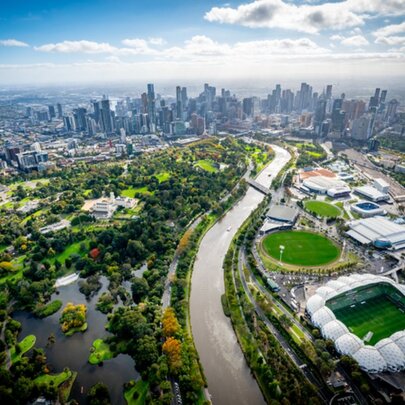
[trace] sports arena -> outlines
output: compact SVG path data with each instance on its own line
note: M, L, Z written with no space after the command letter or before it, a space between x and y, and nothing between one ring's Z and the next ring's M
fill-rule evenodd
M405 287L396 283L390 278L368 274L355 274L348 276L342 276L336 280L332 280L317 289L315 294L308 299L306 306L306 311L315 327L319 328L323 337L334 341L335 347L340 354L352 356L363 370L370 373L377 373L385 371L397 372L405 369Z

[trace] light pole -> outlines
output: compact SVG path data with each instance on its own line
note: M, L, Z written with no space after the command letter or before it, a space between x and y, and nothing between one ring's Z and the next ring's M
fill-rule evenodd
M280 250L280 259L279 263L282 267L282 255L285 248L285 246L283 245L281 245L279 246Z

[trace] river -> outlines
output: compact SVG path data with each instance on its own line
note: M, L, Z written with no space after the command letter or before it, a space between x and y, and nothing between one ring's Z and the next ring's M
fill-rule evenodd
M108 281L103 275L100 279L102 287L97 294L88 300L80 293L78 282L58 288L58 293L53 294L52 299L60 299L63 303L62 309L47 318L41 319L34 317L29 313L20 311L13 314L13 318L22 323L22 331L19 336L19 340L30 334L34 334L37 338L35 347L44 348L47 357L47 361L51 366L51 372L62 372L65 366L79 373L72 389L71 397L81 404L86 404L86 395L91 386L101 381L108 386L112 404L122 405L126 403L123 396L123 384L132 379L136 380L140 377L135 368L135 364L132 358L128 355L121 354L113 359L104 362L102 366L92 365L87 361L93 341L98 338L103 338L110 334L104 329L108 317L95 309L98 298L107 289ZM76 304L84 303L87 307L87 316L88 330L83 333L75 333L72 337L67 337L62 333L59 322L62 310L67 302L72 302ZM48 339L51 333L55 333L56 341L50 347L46 347Z
M213 405L260 405L265 403L263 397L256 381L253 377L243 355L232 327L230 319L224 315L221 303L221 296L224 292L223 261L232 239L243 222L264 198L263 194L250 187L247 193L223 219L215 224L202 239L193 269L190 302L190 313L193 336L208 383L208 388ZM274 145L275 157L271 163L260 173L256 180L264 186L269 187L273 179L290 159L290 154L284 149Z

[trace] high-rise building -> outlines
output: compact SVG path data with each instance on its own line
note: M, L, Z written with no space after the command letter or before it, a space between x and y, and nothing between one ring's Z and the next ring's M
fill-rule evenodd
M49 105L48 108L49 121L50 120L51 120L56 117L55 108L53 105Z
M182 119L182 112L183 112L181 87L177 85L176 90L176 115L177 119Z
M345 113L342 109L343 103L343 99L341 98L339 99L335 99L333 102L332 113L331 118L332 130L336 131L340 133L344 130L345 122Z
M373 124L374 120L373 120L371 115L368 114L354 120L353 121L351 130L352 138L357 140L364 141L368 140L372 135Z
M58 117L60 119L62 119L63 115L63 109L61 104L59 103L57 103L57 107Z
M112 134L114 129L113 124L112 114L110 108L110 102L108 98L104 98L101 102L101 125L102 129L105 134Z
M155 97L154 84L149 83L151 84L147 84L147 111L149 118L150 123L154 126L156 122L156 112L155 101L156 103Z
M332 97L332 85L327 85L326 90L326 97L327 99L331 99Z
M389 101L387 105L387 108L384 119L388 122L390 123L394 121L399 103L396 99L393 99Z
M248 117L253 117L254 113L254 105L253 98L244 98L243 101L243 113Z
M317 104L315 110L314 119L313 124L315 133L320 136L322 132L322 126L326 116L326 100L322 98L320 98L317 102Z

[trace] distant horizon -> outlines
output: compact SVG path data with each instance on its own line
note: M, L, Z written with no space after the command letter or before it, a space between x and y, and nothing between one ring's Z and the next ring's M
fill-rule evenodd
M144 2L133 0L123 0L117 5L107 1L87 2L72 1L55 3L48 0L38 0L31 2L17 0L3 6L0 21L0 85L55 84L87 83L105 81L133 81L143 77L145 81L174 80L194 81L204 76L208 80L246 80L253 78L260 80L288 80L292 77L306 77L307 81L317 78L325 81L333 79L337 82L363 80L378 81L385 77L399 82L405 79L405 0L371 0L367 2L356 0L327 1L323 0L252 0L223 2L216 0L189 2L183 0Z

